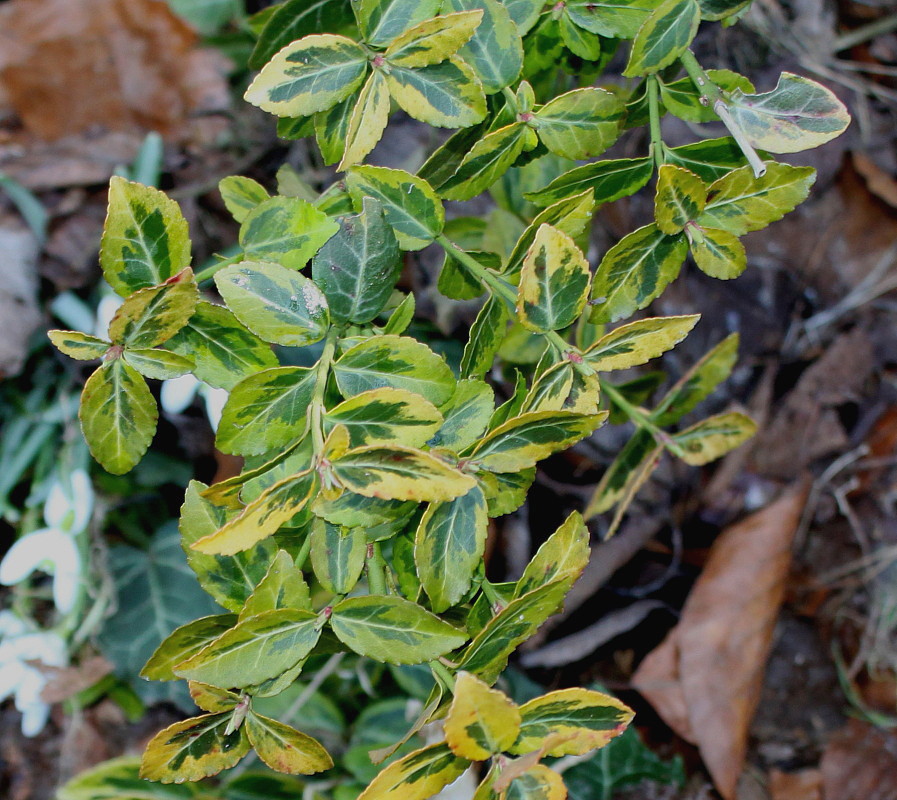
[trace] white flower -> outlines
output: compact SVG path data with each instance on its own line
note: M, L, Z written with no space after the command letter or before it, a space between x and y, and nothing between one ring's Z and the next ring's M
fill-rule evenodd
M0 584L9 586L22 582L38 569L53 576L53 596L56 607L63 614L70 612L76 604L81 579L82 561L76 537L87 527L93 509L94 493L87 473L80 469L72 472L66 481L57 478L50 487L44 508L44 517L48 527L27 533L15 542L0 562Z
M173 414L181 413L188 408L197 394L203 398L207 416L213 429L217 431L224 405L228 397L228 392L223 389L211 387L200 381L189 373L177 378L165 380L162 384L160 395L160 404L165 412Z
M16 708L22 715L22 730L24 735L31 737L40 732L46 723L51 708L40 698L48 679L40 667L63 667L67 665L68 655L65 641L56 633L37 630L11 612L0 612L0 631L3 635L0 645L0 701L14 695Z

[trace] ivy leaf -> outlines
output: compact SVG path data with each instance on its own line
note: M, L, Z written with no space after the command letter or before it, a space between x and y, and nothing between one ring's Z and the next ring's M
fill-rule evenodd
M289 0L271 9L271 14L266 20L249 60L249 67L254 70L261 68L284 47L308 34L323 31L341 30L350 26L354 21L349 0Z
M793 153L816 147L839 136L849 126L850 118L846 108L830 90L807 78L783 72L774 90L760 94L747 94L738 88L731 93L727 107L730 115L752 145L773 153Z
M230 389L242 379L261 370L277 366L278 362L270 346L244 328L227 308L200 300L193 316L185 327L165 344L167 348L194 360L193 374L200 380L214 387Z
M471 328L468 341L464 346L460 370L462 376L481 378L492 368L496 354L505 336L507 322L510 315L504 302L491 294L480 310Z
M450 4L443 4L443 10L462 12L437 16L419 23L394 39L387 49L384 55L388 63L410 68L421 67L441 62L458 51L471 37L483 18L483 12L478 10L472 11L455 8Z
M338 405L326 413L325 422L328 432L334 425L343 425L348 429L351 446L400 444L412 448L423 446L439 428L444 420L434 405L419 395L403 389L384 387L359 394Z
M685 338L698 322L700 314L642 319L620 326L604 336L582 354L593 369L600 372L626 369L643 364L671 349Z
M364 528L358 527L344 530L339 526L328 523L321 519L316 519L312 526L310 556L315 576L324 588L335 594L342 595L348 594L355 586L359 579L364 566L367 547L367 541Z
M375 70L369 77L358 96L345 125L345 142L337 169L343 171L350 166L361 162L374 148L381 138L388 123L390 107L390 97L386 80L381 70Z
M633 41L629 59L623 74L628 77L643 75L655 72L673 63L688 48L697 32L701 17L701 10L696 0L664 0L651 13L639 29Z
M177 676L223 688L252 686L278 676L292 668L305 658L315 645L320 635L319 615L303 609L284 608L259 614L241 622L205 647L202 651L176 666L174 670Z
M441 0L359 0L353 6L359 29L368 44L380 47L385 46L410 28L437 15L441 5Z
M334 363L333 369L340 392L346 397L352 397L363 392L384 387L391 387L416 393L438 407L450 398L455 388L455 380L449 367L444 361L425 345L411 338L388 335L366 339L348 350Z
M326 241L338 231L337 222L305 200L292 197L274 197L259 204L247 216L241 226L239 240L248 261L273 261L291 269L301 269Z
M244 552L229 556L204 554L192 548L193 543L214 533L236 515L232 511L213 504L202 496L201 492L209 487L199 481L191 481L187 488L184 502L181 508L179 526L181 541L189 565L194 572L201 586L223 607L236 613L241 612L247 601L266 574L275 557L276 548L272 541L263 541Z
M264 340L290 346L300 347L322 340L330 324L330 315L326 297L314 282L297 272L277 264L246 261L227 267L215 274L216 287L230 309L245 326Z
M653 223L630 233L607 252L598 267L593 279L590 321L594 323L611 322L629 316L634 312L649 305L678 274L687 254L688 246L686 238L683 234L668 237Z
M83 433L92 455L107 471L117 475L125 474L141 460L155 434L158 415L156 403L143 377L132 367L118 357L102 364L88 379L82 392L79 416Z
M690 237L691 252L696 264L703 272L712 277L724 280L737 277L747 268L747 257L745 249L736 235L728 231L712 228L701 228L699 238L695 236Z
M372 198L366 196L363 200L363 210L360 214L343 217L339 220L340 229L319 251L312 262L312 276L325 293L333 319L361 324L370 322L381 312L389 299L402 268L401 255L395 235L387 222L380 203Z
M546 584L559 580L566 581L569 588L578 579L588 562L590 557L589 532L581 515L574 511L565 521L540 547L514 588L514 598L520 597Z
M477 142L464 158L457 171L440 186L439 192L445 198L451 200L466 200L474 197L487 189L511 167L525 148L529 136L533 136L532 131L519 121L492 132Z
M756 433L757 427L755 422L744 414L733 412L712 416L674 435L673 440L685 452L679 456L685 462L694 466L704 465L719 458L739 446Z
M123 360L145 377L160 380L172 379L183 375L193 370L195 365L192 359L165 350L155 349L138 349L126 349L122 356Z
M191 703L183 685L166 685L135 680L144 664L172 631L196 616L202 617L220 610L203 591L186 563L175 524L169 521L155 532L146 551L122 545L110 549L108 565L114 588L113 601L115 610L104 622L98 639L104 655L114 664L119 677L128 681L145 703L168 701L190 709ZM198 635L192 627L191 643L195 644ZM161 680L172 680L174 675L160 675Z
M249 213L261 203L271 198L267 190L256 181L250 178L241 176L227 176L217 184L225 206L236 222L241 223L245 220Z
M192 544L193 549L209 555L230 555L248 549L274 533L305 507L315 487L315 475L310 472L302 472L279 481L267 489L256 499L244 508L240 515L229 521L216 532L203 537Z
M100 262L105 278L119 295L126 296L137 290L161 284L188 266L190 262L190 243L187 224L176 202L170 199L161 191L115 176L109 182L109 205L100 247Z
M521 37L506 7L495 0L446 0L443 4L443 9L459 12L471 12L482 11L482 22L465 45L460 50L459 54L473 69L487 94L493 94L512 84L520 74L523 64L523 47Z
M249 740L259 757L267 766L276 771L289 774L310 775L330 769L333 765L333 760L322 745L314 738L278 721L251 711L245 720L246 732Z
M550 582L513 600L486 624L466 649L457 668L472 673L488 684L493 684L504 669L511 653L524 641L532 636L547 618L559 608L569 588L569 582L563 579Z
M441 233L444 225L444 209L436 194L427 182L404 171L382 167L363 166L350 169L345 179L356 209L360 209L365 195L380 200L387 222L393 227L402 250L421 250Z
M614 143L619 135L625 110L623 101L609 92L596 88L582 88L558 96L537 110L533 121L541 141L553 153L572 160L580 160L598 156Z
M368 69L367 53L362 46L343 36L328 34L318 34L304 37L284 47L265 65L246 91L244 98L250 103L279 117L301 117L325 110L348 97L359 88Z
M109 342L94 336L76 331L50 330L47 334L53 345L65 355L77 360L88 361L102 358L111 346Z
M115 344L135 348L152 348L168 340L184 327L193 314L199 297L198 289L191 270L187 268L160 285L139 290L126 298L113 317L108 328L109 337Z
M293 559L285 550L279 550L270 562L268 570L247 599L239 615L240 622L263 613L286 608L293 609L312 610L309 588L305 580L301 569L294 564Z
M277 367L256 373L244 379L233 387L224 406L216 437L216 445L221 452L246 456L267 453L301 438L306 429L306 418L316 382L314 369L299 367Z
M563 411L541 411L523 414L510 419L490 432L475 448L471 459L476 461L482 469L495 472L514 472L531 467L554 452L561 450L588 436L603 423L607 416L605 412L594 415L586 415Z
M343 600L334 606L330 620L331 627L339 640L356 653L387 663L400 664L420 663L432 660L462 645L467 639L465 634L409 600L393 596L368 595Z
M521 720L520 733L510 752L521 755L549 744L546 755L556 757L566 755L580 755L605 745L614 737L621 734L632 720L634 713L629 707L609 695L588 689L572 688L549 693L528 702L520 707Z
M701 227L721 228L739 236L751 231L759 230L780 219L806 199L815 180L815 170L810 167L799 167L773 162L765 162L766 173L757 179L749 165L733 170L713 183L709 188L709 197L704 211L697 219L697 224Z
M486 115L486 102L482 86L470 66L457 56L452 56L443 62L419 68L410 69L393 65L386 77L390 93L398 105L410 116L435 127L466 127L480 122Z
M494 392L491 386L482 380L472 379L460 380L452 397L440 410L444 420L436 433L427 443L432 447L442 447L454 450L460 450L473 444L485 432L494 407Z
M664 163L659 170L655 198L655 221L658 228L665 234L672 235L679 233L687 223L698 218L705 206L708 189L699 177L686 169Z
M454 755L445 743L437 743L413 752L390 764L378 774L358 798L358 800L427 800L463 774L469 766L470 762Z
M475 481L471 476L461 473L428 453L405 447L392 446L388 447L370 446L353 449L332 462L333 472L341 483L350 491L369 497L384 499L426 501L436 501L449 500L462 495L474 487Z
M526 328L539 332L563 329L572 324L581 314L588 298L591 275L587 260L569 235L547 224L543 224L537 231L532 245L525 257L521 273L516 305L517 317Z
M455 605L470 589L475 571L482 560L486 541L488 518L485 498L479 487L474 486L469 492L448 502L431 503L422 516L415 535L414 559L419 578L434 611L440 614Z
M648 158L640 159L620 159L596 162L579 166L560 175L540 190L525 193L524 198L538 206L544 206L556 203L586 190L591 190L597 204L602 205L633 194L646 185L653 173L654 165L652 160Z
M142 759L140 778L166 783L177 783L185 781L197 781L217 774L236 765L249 751L250 745L245 730L241 729L230 733L226 732L232 716L231 712L196 717L173 724L156 735L148 744Z
M152 653L140 672L140 676L149 681L176 681L178 677L173 670L175 666L201 651L206 646L237 624L237 616L233 614L219 614L199 618L177 628L165 637ZM129 636L128 647L134 648L133 636ZM129 620L128 624L133 626L133 620ZM160 635L165 636L167 630Z
M587 31L609 38L633 39L655 4L650 0L568 0L565 5L565 12L573 23Z
M652 419L661 427L674 423L690 412L703 400L724 380L728 377L736 361L739 338L738 334L731 334L704 355L669 391L657 406L652 414Z

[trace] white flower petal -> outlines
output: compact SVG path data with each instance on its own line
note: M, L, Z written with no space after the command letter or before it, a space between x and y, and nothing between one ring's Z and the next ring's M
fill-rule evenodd
M50 706L42 701L37 701L19 709L22 715L21 729L24 736L31 738L39 734L43 729L48 721L50 710Z
M175 414L183 412L191 403L200 384L194 376L188 373L180 377L163 381L160 393L160 404L165 412Z
M0 664L0 702L1 702L16 692L27 668L18 659Z
M62 564L58 562L53 581L53 590L54 604L61 613L66 614L73 609L78 598L81 582L80 556L76 548L73 555L73 563Z
M95 498L93 487L87 472L82 469L75 469L70 476L70 483L72 491L72 507L75 513L75 518L68 531L78 533L87 527L93 510Z
M48 526L55 528L62 527L67 517L71 519L73 515L72 503L70 495L57 477L51 484L44 506L44 518Z
M17 636L29 630L29 626L27 622L9 609L0 611L0 637L10 637Z
M224 406L228 398L229 394L225 389L208 387L204 383L199 391L204 397L207 416L213 429L216 432L222 416Z
M15 542L0 562L0 583L7 586L17 584L26 578L44 562L53 558L55 549L58 545L61 538L69 538L55 529L48 528L29 533Z
M119 307L123 302L123 298L113 294L108 294L101 299L97 309L96 323L94 335L101 338L107 338L108 327L112 319Z

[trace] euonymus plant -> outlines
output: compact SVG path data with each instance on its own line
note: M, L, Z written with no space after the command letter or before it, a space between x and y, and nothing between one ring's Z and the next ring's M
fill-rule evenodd
M737 355L734 335L718 344L650 410L643 407L660 383L651 375L617 385L603 375L645 363L677 345L695 325L699 315L647 318L605 329L647 307L679 273L689 254L699 269L718 279L736 278L747 266L740 237L779 219L807 197L815 173L768 157L813 147L840 134L849 122L844 107L827 89L787 73L772 91L758 94L746 76L702 68L689 48L702 20L733 22L749 0L453 0L288 0L255 16L257 74L245 98L277 116L282 138L315 137L324 163L337 165L337 178L321 192L298 197L295 178L274 197L255 180L234 176L220 182L225 204L239 225L240 255L193 274L187 223L176 203L155 189L113 178L100 258L105 278L124 300L104 340L72 332L52 331L55 346L73 358L102 361L85 385L79 416L93 455L109 472L124 473L140 460L154 436L158 408L146 381L187 374L230 393L216 437L219 450L245 458L242 473L214 485L190 484L180 518L184 549L201 583L225 611L174 630L144 668L149 680L186 679L201 713L156 735L143 758L142 776L161 782L195 781L233 766L252 749L272 769L306 775L329 769L332 758L317 740L257 711L253 701L285 691L315 655L346 651L391 664L428 664L437 683L410 734L441 719L445 738L388 763L362 794L366 800L425 800L478 762L489 761L476 798L563 798L566 789L541 758L590 752L626 728L633 713L610 696L584 689L558 690L518 707L493 688L511 653L557 610L589 558L589 534L576 512L543 544L518 582L494 584L484 578L483 557L489 520L515 511L524 501L539 461L590 436L609 419L634 423L635 432L601 482L585 514L618 509L612 528L664 450L695 466L715 459L750 437L755 425L740 412L717 414L681 430L674 426L727 376ZM414 319L415 297L395 290L406 253L434 245L445 252L437 290L450 300L482 300L458 364L406 333ZM362 163L381 137L396 106L424 124L456 129L415 173ZM654 179L654 219L601 254L593 271L586 254L594 211L647 186ZM659 121L666 112L692 123L722 120L732 136L668 148ZM627 129L646 125L650 136L642 157L574 163L601 156ZM467 201L488 189L498 205L489 218L446 216L444 200ZM603 74L617 50L627 54L623 78ZM507 392L510 365L521 367Z

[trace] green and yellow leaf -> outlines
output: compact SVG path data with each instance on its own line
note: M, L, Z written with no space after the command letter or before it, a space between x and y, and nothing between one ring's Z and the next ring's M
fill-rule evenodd
M367 541L364 528L359 527L347 529L329 523L322 519L316 519L312 525L310 554L312 566L315 576L325 589L339 595L348 594L355 586L364 567L367 548Z
M191 697L198 707L205 711L213 713L221 713L233 710L239 703L241 699L240 695L225 689L194 681L189 681L188 686Z
M632 43L629 60L623 74L628 77L643 75L655 72L671 64L688 48L697 32L702 14L697 0L665 0L656 6L639 29Z
M481 378L493 367L495 356L505 336L509 314L507 307L500 298L490 295L478 314L471 328L468 341L465 345L462 357L460 370L462 376L472 378Z
M246 733L249 740L260 759L269 767L277 772L301 775L310 775L330 769L333 765L333 761L326 749L314 738L298 731L290 726L252 711L245 720Z
M391 42L384 55L389 63L408 68L422 67L441 62L457 52L472 36L483 18L483 12L479 10L460 10L461 13L451 13L434 17L424 21L407 30ZM446 11L459 11L444 3Z
M359 29L367 43L379 47L385 46L409 29L435 16L439 11L442 4L441 0L358 0L353 6Z
M635 712L612 696L595 691L579 688L572 688L549 693L528 702L520 707L521 719L520 734L510 751L515 754L523 754L546 747L545 754L550 756L579 755L604 746L614 737L621 734L632 720Z
M602 205L633 194L646 185L653 173L654 166L652 160L648 158L639 159L620 159L595 162L576 167L560 175L543 188L536 191L531 191L524 194L525 199L539 206L546 206L558 202L587 190L591 190L597 204Z
M704 209L708 190L702 180L695 174L683 168L664 163L659 170L655 198L655 222L662 232L670 235L679 233L689 221L696 220Z
M578 579L588 562L590 557L589 532L581 515L574 511L565 521L540 547L536 554L525 569L514 590L514 598L520 597L546 584L561 580L566 581L569 587Z
M464 671L457 673L453 700L444 723L446 741L454 754L473 761L483 761L494 755L508 750L517 738L520 727L521 717L519 709L503 692L493 689L470 673Z
M298 347L313 343L323 338L330 324L330 314L326 297L317 284L296 271L273 263L251 262L247 261L224 268L215 275L215 282L220 294L239 321L265 341Z
M399 444L414 448L423 446L441 426L443 419L436 407L419 395L403 389L384 387L358 394L327 412L325 418L325 426L344 425L349 431L351 446Z
M245 220L249 213L261 203L269 199L270 195L264 187L256 181L250 178L241 176L228 176L220 181L218 187L225 206L236 222L241 223Z
M291 556L284 550L279 550L272 560L267 572L246 601L239 615L239 622L266 612L286 608L312 610L310 591L301 569L296 566Z
M88 361L102 358L110 347L110 342L97 337L76 331L50 330L48 336L55 347L64 354L77 360Z
M190 262L190 243L187 224L177 203L158 190L114 176L110 181L109 205L100 247L100 262L105 278L119 295L126 296L137 290L161 284L188 266Z
M673 440L685 453L679 457L690 465L699 466L718 459L742 444L754 435L757 429L756 423L749 417L736 411L712 416L674 435Z
M456 756L444 742L422 748L392 763L380 772L362 793L357 800L426 800L436 794L466 771L471 762Z
M174 667L198 653L208 645L234 626L237 622L237 614L221 614L199 618L176 629L158 646L140 672L140 676L147 680L171 681L179 679L174 672Z
M483 120L486 115L486 103L483 88L470 66L457 56L452 56L440 63L413 69L392 65L386 77L391 96L404 111L414 118L433 126L454 128L471 126Z
M239 239L247 261L272 261L291 269L301 269L326 241L338 231L338 225L336 221L310 203L299 198L278 196L262 202L247 214L240 228Z
M364 47L345 37L331 34L309 35L293 42L282 49L265 65L246 91L244 97L248 102L280 117L301 117L325 110L348 97L361 85L368 68L368 58Z
M118 357L102 364L88 379L82 392L79 416L83 433L92 455L107 471L118 475L126 473L141 460L155 434L158 415L157 405L143 377L132 367Z
M330 624L337 637L354 652L383 662L397 664L411 664L429 661L461 646L468 639L465 634L409 600L394 596L367 595L343 600L333 607Z
M159 380L165 380L178 377L192 371L196 365L192 359L162 349L139 349L126 349L122 355L123 360L133 367L141 374L146 377Z
M625 369L640 365L663 354L684 340L700 319L700 314L690 315L650 318L640 320L620 326L601 338L583 354L590 366L598 372L606 372Z
M217 774L236 765L249 752L250 744L244 729L226 734L231 712L201 716L175 723L157 734L148 744L141 763L140 778L165 783L179 783L185 781L197 781Z
M706 274L715 278L725 280L737 277L747 268L747 255L744 247L736 235L728 231L714 228L701 228L700 237L690 236L690 250L696 264Z
M470 13L482 12L482 22L476 29L471 39L460 50L459 54L472 68L480 80L487 94L493 94L512 84L520 74L523 64L523 49L521 37L505 5L493 0L445 0L442 9Z
M186 268L159 286L141 289L128 296L118 309L109 324L108 335L115 344L131 348L152 348L165 342L181 330L193 315L199 298L198 288L190 269Z
M532 244L524 260L517 297L517 316L521 323L530 330L544 332L566 328L580 316L587 301L591 276L588 261L567 233L544 223L537 231Z
M512 779L503 796L508 800L564 800L567 796L567 790L561 775L544 764L535 764L522 774Z
M537 110L534 116L534 122L540 140L553 153L572 160L581 160L598 156L615 142L620 133L625 109L623 101L615 95L599 88L582 88L560 95Z
M362 162L379 142L388 123L390 104L390 96L384 73L380 70L374 70L358 95L347 123L344 149L337 170L342 171L355 164Z
M431 447L442 447L458 451L473 444L485 431L494 408L494 391L486 382L476 379L463 379L457 383L456 389L450 400L440 408L444 421L435 434L428 442Z
M439 191L440 195L449 200L466 200L474 197L487 189L509 169L523 151L528 137L533 134L523 123L515 122L490 133L478 141L464 158L457 171L440 186Z

